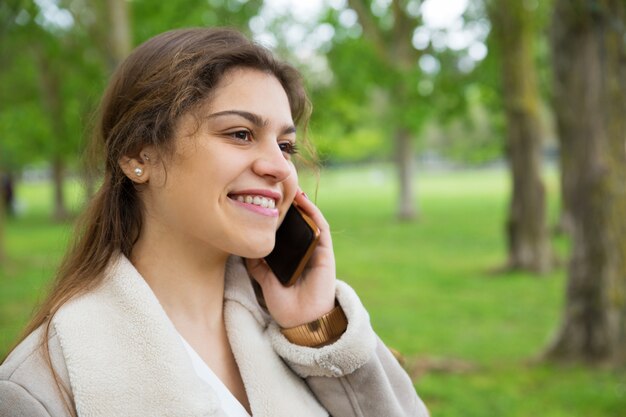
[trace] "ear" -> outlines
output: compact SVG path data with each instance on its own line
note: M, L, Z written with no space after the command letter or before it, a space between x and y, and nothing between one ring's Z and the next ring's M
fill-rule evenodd
M135 183L141 184L148 182L153 168L156 153L152 149L151 147L144 147L135 157L127 156L122 157L118 162L119 166L128 178Z

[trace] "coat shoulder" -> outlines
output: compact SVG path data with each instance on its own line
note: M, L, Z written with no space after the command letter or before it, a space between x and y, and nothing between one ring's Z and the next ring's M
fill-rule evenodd
M0 417L5 415L5 409L14 410L23 410L24 414L13 414L18 411L11 411L10 415L57 416L64 416L68 415L66 403L62 389L56 383L54 374L48 363L52 363L60 384L69 391L69 378L62 351L56 332L51 327L48 342L50 356L49 361L43 345L43 337L44 327L40 327L24 339L9 355L5 361L0 367Z
M50 416L43 404L32 395L22 386L8 380L0 380L0 417L50 417Z

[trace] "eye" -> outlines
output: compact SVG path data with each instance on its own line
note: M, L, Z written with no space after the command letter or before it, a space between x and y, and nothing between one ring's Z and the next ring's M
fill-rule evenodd
M250 131L246 130L237 130L239 131L230 132L229 135L235 139L241 141L251 141L252 139L252 135Z
M281 151L289 155L293 155L298 153L298 148L296 144L292 142L282 142L278 144Z

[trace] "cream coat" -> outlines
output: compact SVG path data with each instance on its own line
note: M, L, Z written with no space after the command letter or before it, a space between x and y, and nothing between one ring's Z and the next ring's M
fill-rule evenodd
M64 305L53 319L49 342L52 362L63 384L68 387L69 397L80 417L141 416L187 417L192 416L224 417L214 390L197 377L175 329L148 285L125 257L121 256L107 270L104 285ZM268 314L258 305L251 282L240 259L232 258L227 265L224 308L227 333L255 417L386 416L428 416L408 377L371 329L368 315L353 290L342 281L337 284L337 299L348 317L349 325L344 335L334 344L316 349L293 345L286 340ZM61 394L56 388L40 349L41 328L22 342L0 367L0 417L67 416Z

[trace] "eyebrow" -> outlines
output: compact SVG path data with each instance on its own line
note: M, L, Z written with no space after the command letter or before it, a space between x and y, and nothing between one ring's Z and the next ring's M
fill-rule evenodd
M241 117L251 122L256 126L261 127L265 127L269 125L269 121L256 114L245 111L237 110L225 110L208 115L206 119L210 119L225 116L231 116L233 115ZM283 127L281 134L290 134L296 132L296 127L292 124L288 124Z

